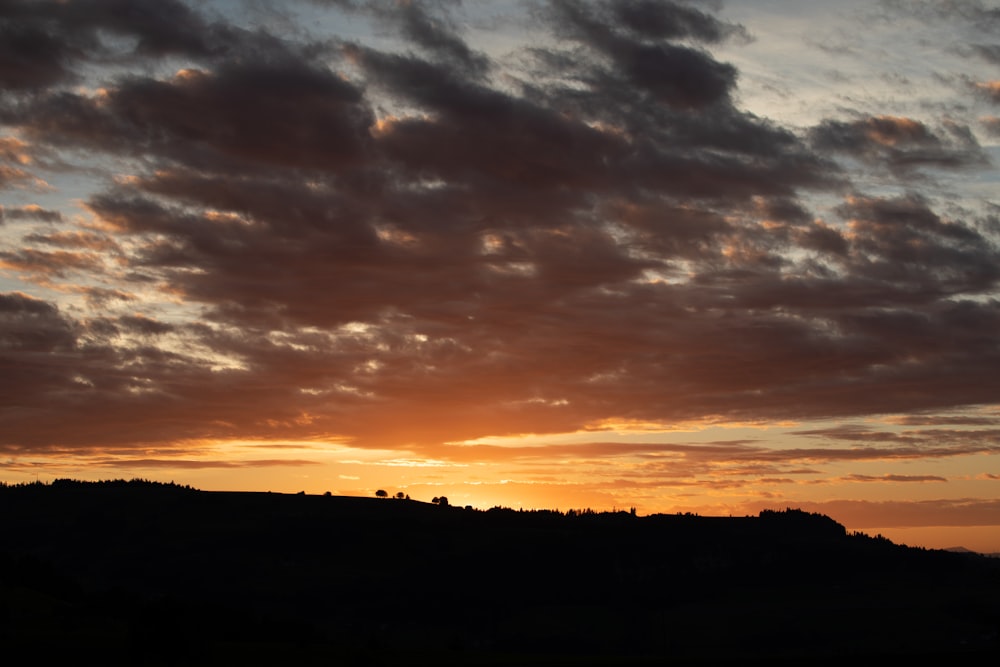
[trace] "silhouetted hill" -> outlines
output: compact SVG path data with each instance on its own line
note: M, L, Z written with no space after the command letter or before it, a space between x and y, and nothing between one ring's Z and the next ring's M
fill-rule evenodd
M706 664L824 660L839 664L848 658L996 658L1000 625L1000 562L973 554L908 548L878 537L849 533L829 517L792 510L763 512L757 517L727 518L617 513L459 509L406 500L258 493L221 493L142 481L89 483L63 481L0 488L4 530L0 536L0 642L13 651L45 646L46 655L80 661L98 655L102 664L663 664Z

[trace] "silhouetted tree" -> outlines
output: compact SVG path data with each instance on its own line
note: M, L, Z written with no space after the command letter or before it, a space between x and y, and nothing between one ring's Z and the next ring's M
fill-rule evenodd
M404 493L400 491L396 493L395 498L401 500L405 498L406 497Z
M388 497L388 493L384 490L380 489L375 492L376 497L380 498L384 498Z

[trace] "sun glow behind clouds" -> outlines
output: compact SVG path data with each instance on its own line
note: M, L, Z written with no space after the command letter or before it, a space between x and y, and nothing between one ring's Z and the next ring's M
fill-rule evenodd
M419 501L443 494L459 505L563 509L591 507L597 510L636 507L643 513L690 511L710 515L745 514L789 502L827 513L851 529L879 528L886 535L919 535L936 545L960 532L907 529L895 532L883 504L917 498L935 508L944 480L972 498L995 485L1000 476L980 473L982 465L1000 471L1000 454L944 449L938 462L926 462L907 444L917 437L931 442L943 434L896 425L898 447L888 446L883 432L863 423L848 426L833 422L802 433L795 424L687 426L662 432L649 423L617 422L574 433L474 439L444 447L437 458L419 450L368 449L344 440L290 441L286 440L190 441L182 452L174 448L80 454L69 464L62 453L21 459L6 469L10 482L40 476L46 479L69 476L86 479L135 476L156 479L186 479L186 483L221 490L252 490L369 495L379 488L401 491ZM846 483L865 488L868 499L846 506L837 501ZM971 415L972 424L945 432L955 441L970 440L982 425ZM969 531L971 544L986 545L982 529ZM881 443L875 451L862 443L871 436ZM826 439L824 446L808 447L803 440ZM893 423L908 420L897 416L883 421Z

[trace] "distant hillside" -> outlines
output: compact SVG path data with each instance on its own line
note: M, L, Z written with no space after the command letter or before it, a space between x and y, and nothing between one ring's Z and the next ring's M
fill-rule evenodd
M993 657L1000 646L1000 561L971 554L903 547L882 538L850 533L830 518L791 509L740 518L614 513L459 509L407 500L259 493L222 493L140 481L90 483L63 481L0 488L0 512L5 526L0 537L0 642L11 648L46 646L47 655L71 659L100 654L103 664L421 664L620 664L624 661L706 664L736 660L838 662L853 657Z
M956 546L943 549L946 551L957 553L967 553L971 554L976 553L980 553L961 546ZM980 554L992 558L996 558L1000 557L1000 552L992 552Z

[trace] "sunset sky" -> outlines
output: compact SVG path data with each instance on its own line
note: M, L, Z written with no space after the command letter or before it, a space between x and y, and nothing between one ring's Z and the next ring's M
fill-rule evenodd
M597 1L216 0L7 0L0 13L0 482L143 477L206 489L372 495L378 488L424 501L445 494L454 505L741 515L790 506L827 514L848 527L916 546L1000 549L1000 7L978 0L809 2L777 0L715 2Z

